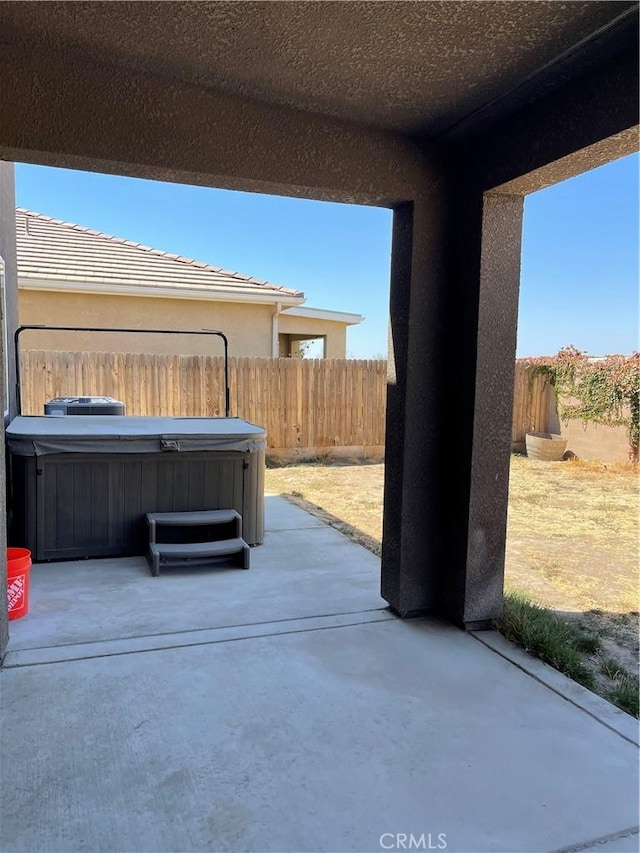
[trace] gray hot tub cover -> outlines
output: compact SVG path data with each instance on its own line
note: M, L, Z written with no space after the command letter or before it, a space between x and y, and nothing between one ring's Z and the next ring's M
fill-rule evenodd
M66 453L134 453L218 451L233 451L248 452L266 449L266 432L263 428L238 418L194 418L115 416L21 416L13 419L6 432L7 446L10 453L26 456Z

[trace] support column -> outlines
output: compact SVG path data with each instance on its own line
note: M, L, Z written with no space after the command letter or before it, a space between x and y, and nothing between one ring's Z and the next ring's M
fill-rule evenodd
M445 300L446 288L442 286L448 252L447 224L450 204L441 170L434 163L434 177L425 196L394 210L391 273L390 329L385 462L385 486L381 594L402 617L439 609L443 511L440 483L445 422L442 373L443 369Z
M12 336L17 324L17 273L15 219L15 194L14 167L12 163L0 162L0 255L5 263L5 295L4 306L0 299L0 323L5 324L8 342L12 340ZM9 636L6 602L6 504L4 419L5 399L5 364L8 360L9 386L8 390L9 410L12 416L15 415L15 396L12 392L14 387L15 373L11 347L8 352L4 352L4 337L0 329L0 382L2 405L0 409L0 600L0 662L4 655ZM6 305L6 315L3 309Z
M447 602L447 609L468 628L481 625L502 613L513 402L522 234L523 197L486 194L484 200L477 332L473 418L471 438L471 463L463 597Z
M449 174L428 197L395 211L392 258L390 374L388 390L385 513L382 571L382 595L399 615L408 616L434 611L468 627L486 624L501 613L519 276L522 197L483 195L481 191L460 186Z

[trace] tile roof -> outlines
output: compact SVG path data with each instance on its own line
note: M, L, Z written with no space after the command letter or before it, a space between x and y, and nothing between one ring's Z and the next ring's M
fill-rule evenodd
M29 279L102 284L147 286L183 289L200 289L207 292L233 293L234 288L240 289L245 299L253 292L262 302L267 294L272 293L275 300L279 295L303 300L304 296L302 292L273 284L257 278L226 270L192 259L148 247L132 241L115 237L81 226L55 219L42 214L21 208L16 208L18 276L21 280Z

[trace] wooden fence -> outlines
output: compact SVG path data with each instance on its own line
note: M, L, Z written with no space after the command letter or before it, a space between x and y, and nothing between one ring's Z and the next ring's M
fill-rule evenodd
M538 376L531 382L531 369L519 362L515 364L512 434L511 444L513 449L521 450L524 446L526 433L533 431L545 432L549 430L549 415L554 411L553 406L555 399L555 390L544 377Z
M346 455L380 455L384 445L386 393L386 361L230 358L231 413L267 427L269 448L278 451L294 451L293 455L316 455L343 447ZM112 396L123 401L129 414L138 415L216 416L224 414L223 363L221 358L202 356L178 356L50 351L24 351L22 355L22 393L24 414L41 414L44 401L57 396L98 394ZM528 370L516 362L513 412L512 447L522 447L527 430L544 431L548 429L550 404L555 391L540 377L530 383Z
M344 448L344 455L376 456L382 453L384 442L386 395L386 361L230 358L231 413L267 428L269 448L275 451L294 451L290 455L310 456ZM224 414L223 359L209 356L178 356L50 351L24 351L21 356L23 414L42 414L44 402L54 397L74 395L106 395L124 401L128 415L215 416Z

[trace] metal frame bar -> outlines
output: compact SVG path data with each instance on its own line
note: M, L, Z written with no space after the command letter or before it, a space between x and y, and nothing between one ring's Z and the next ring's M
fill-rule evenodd
M224 351L225 410L225 417L229 417L230 409L230 400L228 354L228 340L225 334L218 330L189 330L145 329L111 328L37 325L20 325L14 333L14 342L16 366L16 395L17 413L21 416L21 385L19 339L22 332L28 330L104 332L111 332L141 334L152 334L209 335L220 337L223 341Z

